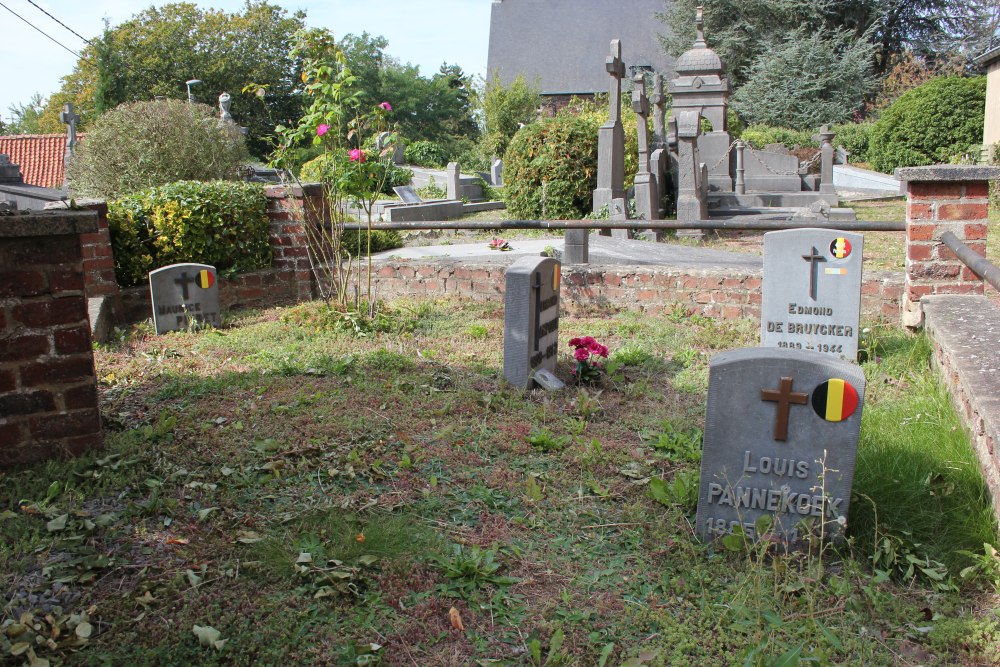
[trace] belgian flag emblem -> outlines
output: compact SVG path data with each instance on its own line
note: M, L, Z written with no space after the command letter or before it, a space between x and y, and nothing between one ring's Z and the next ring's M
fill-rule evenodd
M849 241L843 237L838 237L831 243L830 248L831 254L838 259L843 259L849 256L852 250L852 247Z
M859 401L859 397L855 388L843 379L831 379L819 385L814 391L811 400L815 412L822 418L828 421L837 422L844 420L851 416L857 408Z
M215 284L215 277L214 273L208 270L200 270L196 278L196 284L203 289L207 289L211 287Z

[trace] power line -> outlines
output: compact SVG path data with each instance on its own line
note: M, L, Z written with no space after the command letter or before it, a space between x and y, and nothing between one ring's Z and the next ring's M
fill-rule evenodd
M15 12L0 1L0 7L2 7L41 34L62 48L79 58L86 60L85 58L75 51L66 46L34 25L26 19Z
M86 43L92 46L96 46L92 41L84 37L61 21L32 0L27 0L29 3L68 31Z

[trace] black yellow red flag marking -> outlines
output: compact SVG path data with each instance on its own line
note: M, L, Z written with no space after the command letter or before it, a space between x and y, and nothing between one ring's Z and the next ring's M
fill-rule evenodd
M814 409L818 416L828 421L837 422L847 419L856 411L859 401L857 390L849 383L842 379L835 378L822 383L814 390L811 401Z
M196 284L203 289L207 289L215 284L215 277L214 273L208 270L201 270L198 274L196 280Z
M853 250L849 240L843 237L838 237L830 244L830 251L833 256L838 259L843 259L849 256Z

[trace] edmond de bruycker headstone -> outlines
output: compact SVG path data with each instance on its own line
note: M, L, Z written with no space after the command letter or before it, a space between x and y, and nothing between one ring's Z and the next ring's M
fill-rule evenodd
M221 322L218 289L215 267L202 264L175 264L158 269L149 273L155 331L157 334L186 329L193 324L220 326Z
M514 262L506 273L504 331L504 376L508 382L515 386L527 389L534 385L533 374L539 370L554 371L558 349L560 262L552 258L524 257Z
M856 361L858 348L862 270L863 238L861 234L822 229L800 229L766 233L764 237L764 263L762 293L761 346L815 351L852 362Z
M762 515L773 518L769 533L790 546L804 537L807 530L830 539L842 535L848 513L865 389L864 374L858 366L816 352L795 350L754 348L720 353L711 362L697 513L697 534L708 540L731 533L740 525L748 537L757 539L755 524Z

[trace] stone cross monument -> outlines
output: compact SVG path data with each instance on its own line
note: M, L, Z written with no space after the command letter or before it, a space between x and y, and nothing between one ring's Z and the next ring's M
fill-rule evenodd
M636 208L639 217L646 220L652 220L659 219L659 198L656 187L656 183L651 174L649 160L649 142L648 121L650 106L646 93L645 74L639 73L634 76L634 88L632 98L632 107L637 117L638 157L638 165L634 183Z
M598 183L594 193L593 212L598 212L613 199L625 197L624 180L624 132L621 122L621 107L622 79L625 75L625 65L621 58L622 49L620 40L611 40L611 54L606 60L606 70L611 77L609 93L609 120L599 129L598 158Z
M696 111L682 111L676 114L678 143L678 164L677 221L689 221L707 219L707 189L705 168L700 158L698 140L701 134L700 127L701 115ZM680 230L677 235L692 238L703 238L703 233L699 230Z
M67 125L67 140L66 149L64 155L64 167L67 172L71 158L75 155L75 150L77 143L76 130L76 126L81 117L74 112L74 108L72 103L66 103L59 115L59 121Z
M661 74L655 74L653 78L653 91L649 98L649 102L653 105L653 138L652 145L653 149L667 148L667 143L665 119L665 108L666 98L663 91L663 78Z

